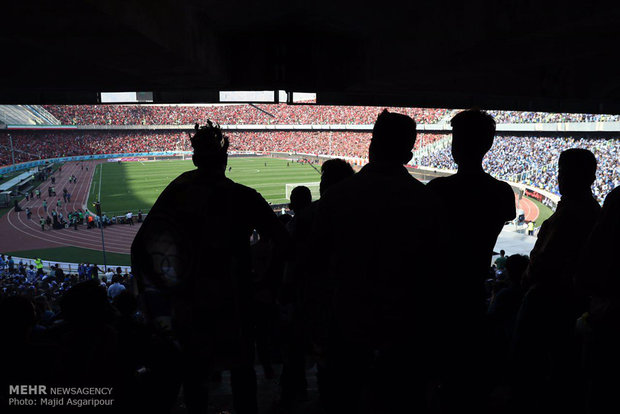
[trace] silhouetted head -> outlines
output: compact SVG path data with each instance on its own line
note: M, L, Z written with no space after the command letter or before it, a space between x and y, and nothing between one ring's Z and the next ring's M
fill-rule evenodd
M129 317L135 313L137 309L137 301L133 294L126 290L120 293L114 298L113 302L117 309L121 314L122 316Z
M585 149L573 148L562 152L559 159L558 166L558 180L560 193L564 195L577 193L590 192L590 188L595 179L597 164L596 159L591 151Z
M484 156L490 149L493 143L495 132L495 122L492 116L478 109L470 109L459 113L453 117L451 121L452 131L452 155L455 162L460 168L466 168L475 166L480 167Z
M322 196L328 188L341 181L354 175L355 173L351 165L342 159L331 159L324 162L321 168L320 195Z
M206 171L223 173L227 163L227 151L229 146L229 142L227 137L223 135L219 125L214 125L209 119L206 125L200 127L198 123L195 126L195 133L191 140L191 144L194 150L192 157L194 165L200 169Z
M525 255L513 254L507 258L505 266L507 272L509 277L512 282L518 285L522 279L523 275L529 264L529 257Z
M369 149L369 158L371 162L375 162L405 164L412 158L412 150L414 146L416 138L416 123L412 118L406 115L395 113L389 113L386 108L378 117L373 129L371 142Z
M297 186L291 191L289 208L296 213L300 212L307 207L312 203L312 196L311 192L309 188L305 186Z
M500 256L503 257L505 256L505 252L502 248L502 250L500 250Z
M84 325L101 322L106 318L109 307L106 290L100 285L98 280L91 280L89 281L80 283L71 287L61 299L60 304L61 310L65 320L77 324Z

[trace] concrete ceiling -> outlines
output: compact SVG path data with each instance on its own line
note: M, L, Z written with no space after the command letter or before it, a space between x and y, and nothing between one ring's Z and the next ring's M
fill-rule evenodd
M155 103L217 102L219 90L281 90L318 93L319 104L401 105L458 108L477 106L489 109L511 109L565 112L620 113L620 72L617 65L620 42L620 3L588 1L573 9L565 1L507 0L456 2L441 0L408 3L319 0L315 1L285 0L206 1L192 0L65 0L56 2L11 0L1 8L0 41L0 103L97 103L99 91L154 91Z

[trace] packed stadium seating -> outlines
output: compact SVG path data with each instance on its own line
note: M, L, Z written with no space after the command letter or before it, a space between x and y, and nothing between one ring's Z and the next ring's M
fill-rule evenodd
M383 107L297 105L275 104L256 105L238 104L236 105L210 105L206 106L186 105L96 105L92 106L70 105L45 105L46 109L66 125L192 125L196 122L203 122L210 119L221 124L311 124L319 125L332 124L373 124ZM436 123L446 115L448 109L412 108L388 108L388 110L409 115L419 123Z
M205 106L187 105L98 105L90 106L68 105L46 105L44 108L66 125L188 125L200 120L212 119L221 124L313 124L317 125L336 124L372 124L382 108L378 107L268 104L252 106L244 104L235 105L209 105ZM592 114L556 113L517 111L488 111L499 124L508 123L598 122L609 121L620 121L620 115ZM448 120L457 110L422 108L395 108L387 110L408 114L421 124L430 124Z
M497 123L554 123L577 122L597 122L620 121L620 116L616 115L596 114L557 113L536 112L518 111L488 111L495 119Z
M590 149L598 159L598 177L593 190L600 202L609 191L620 183L617 161L620 154L620 141L604 139L577 139L569 137L516 137L498 136L493 147L486 157L484 163L485 169L498 178L521 182L557 193L557 160L561 151L574 147ZM35 132L13 131L12 135L15 152L15 162L23 162L32 160L67 156L132 152L163 151L191 151L187 134L180 131L128 131L100 132L90 131ZM252 151L321 154L327 154L339 157L366 157L371 134L362 132L292 132L274 131L270 132L230 132L231 151ZM434 168L457 169L447 146L416 160L419 165ZM7 133L0 133L0 166L11 165ZM416 150L445 137L440 134L418 134Z
M620 183L620 172L617 161L620 154L620 144L619 140L599 139L578 139L570 137L512 137L500 136L495 139L493 147L487 154L483 162L484 169L498 178L513 181L517 181L553 192L558 194L557 177L557 162L561 152L570 148L583 148L588 149L594 153L598 162L597 179L593 187L594 193L598 200L602 201L606 194ZM419 159L419 164L436 168L453 169L457 168L451 156L450 148L443 148Z
M179 131L123 131L107 132L83 131L37 132L15 131L12 134L15 153L15 162L22 162L39 159L79 155L158 151L187 151L191 149L187 133ZM271 132L230 132L231 151L266 151L327 154L338 156L363 157L367 155L370 134L357 132L290 132L275 131ZM0 167L11 164L7 133L0 133ZM416 148L430 144L443 136L435 134L418 134Z

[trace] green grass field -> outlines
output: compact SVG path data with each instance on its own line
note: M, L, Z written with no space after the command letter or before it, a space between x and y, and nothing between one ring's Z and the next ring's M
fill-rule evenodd
M174 160L170 161L105 163L98 165L95 171L90 191L88 205L100 198L103 211L110 215L123 214L131 209L134 213L140 208L146 214L168 184L181 173L195 168L190 160ZM229 158L228 165L233 169L226 175L236 182L246 185L255 189L269 202L276 204L289 202L285 197L285 184L290 183L299 183L320 182L320 175L309 165L290 162L288 168L286 160L267 158Z

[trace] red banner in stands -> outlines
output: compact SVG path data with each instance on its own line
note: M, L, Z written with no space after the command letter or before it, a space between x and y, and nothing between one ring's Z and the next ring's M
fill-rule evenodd
M525 195L529 197L531 197L541 202L543 201L544 197L543 195L533 190L525 188Z

